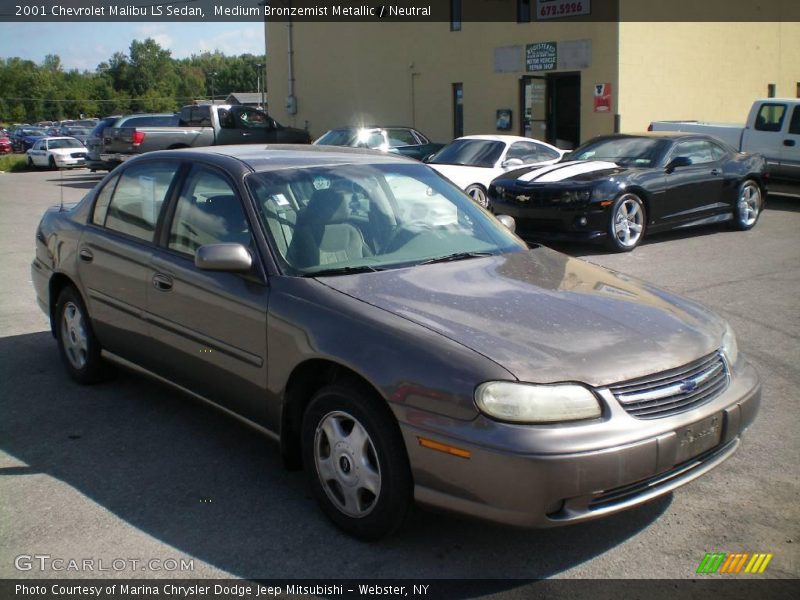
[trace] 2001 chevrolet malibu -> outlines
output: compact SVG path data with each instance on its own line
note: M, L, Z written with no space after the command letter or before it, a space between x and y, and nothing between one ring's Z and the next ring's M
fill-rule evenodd
M719 465L737 449L742 431L754 421L760 399L758 375L738 351L733 332L723 320L695 303L543 247L528 248L511 231L429 167L404 158L339 148L231 146L145 154L119 167L72 209L47 211L38 228L32 272L39 303L48 316L68 372L81 383L98 381L110 362L138 370L239 415L277 437L287 467L303 466L322 509L339 527L360 538L376 539L398 528L413 502L518 526L551 526L583 521L625 509L664 494Z

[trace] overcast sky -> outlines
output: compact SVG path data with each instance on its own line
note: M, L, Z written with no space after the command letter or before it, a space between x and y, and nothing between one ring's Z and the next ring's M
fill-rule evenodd
M257 22L157 23L135 22L128 23L110 22L86 23L16 23L2 22L0 26L0 57L6 58L17 56L40 63L47 54L58 54L65 69L94 70L99 63L107 60L115 52L120 51L127 54L131 43L134 39L143 40L148 37L155 39L161 46L171 51L174 58L182 58L208 51L219 50L228 56L246 53L258 54L264 52L264 34L263 23Z

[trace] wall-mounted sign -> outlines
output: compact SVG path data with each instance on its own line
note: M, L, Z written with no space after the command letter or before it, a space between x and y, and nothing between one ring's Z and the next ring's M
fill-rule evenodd
M579 16L591 14L591 0L537 0L537 6L536 19L541 20Z
M512 129L512 109L497 109L496 114L496 129L503 131L508 131Z
M593 104L594 108L594 112L611 112L611 83L601 83L599 84L594 84L594 100Z
M557 42L544 42L542 43L530 44L526 45L526 71L538 71L555 70L557 62Z

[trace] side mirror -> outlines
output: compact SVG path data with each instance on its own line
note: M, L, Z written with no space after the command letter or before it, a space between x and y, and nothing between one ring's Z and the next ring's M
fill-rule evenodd
M516 226L514 218L508 215L500 214L495 217L508 229L513 233L515 232L515 228Z
M524 162L520 159L516 158L511 158L506 160L501 164L502 168L507 169L523 166Z
M667 165L665 171L671 174L676 168L689 166L693 163L690 158L685 156L679 156L672 159Z
M195 266L202 270L215 271L244 272L251 269L253 261L252 256L244 245L236 243L219 243L204 245L198 248L195 257Z

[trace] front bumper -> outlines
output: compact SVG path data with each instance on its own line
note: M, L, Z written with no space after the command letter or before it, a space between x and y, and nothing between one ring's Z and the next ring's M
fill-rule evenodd
M500 200L493 196L489 201L489 210L495 214L503 214L513 217L516 223L515 233L523 239L534 241L539 240L570 240L590 242L607 237L608 209L596 204L588 203L560 206L546 202L533 202L528 205L520 202Z
M579 426L550 427L547 434L553 442L553 452L528 450L539 444L536 428L531 426L521 436L521 426L498 423L482 417L468 423L449 423L445 433L401 422L415 480L415 498L421 504L505 524L527 527L551 527L594 519L641 504L674 490L714 468L733 454L740 444L741 434L755 419L760 403L760 384L754 369L742 360L727 390L709 403L687 412L661 419L643 421L628 415L608 392L600 394L611 409L610 417L597 426L595 448L565 451ZM683 455L681 436L688 426L706 421L716 415L721 419L720 439L716 445L688 458ZM470 451L468 459L429 449L420 445L419 436ZM601 434L605 426L609 436Z
M64 168L78 167L82 167L86 165L86 161L85 158L58 157L54 159L57 167Z

